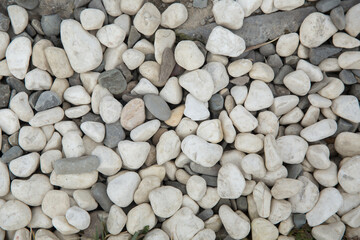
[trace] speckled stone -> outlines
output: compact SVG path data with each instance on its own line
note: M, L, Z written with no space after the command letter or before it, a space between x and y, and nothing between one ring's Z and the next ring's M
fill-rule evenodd
M108 71L103 72L99 75L98 80L99 84L105 88L107 88L110 92L111 93L115 95L118 95L125 91L127 84L126 80L122 73L117 69L113 69Z

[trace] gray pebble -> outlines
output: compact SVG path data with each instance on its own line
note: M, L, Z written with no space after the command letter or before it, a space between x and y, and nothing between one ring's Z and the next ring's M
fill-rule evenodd
M198 8L206 8L207 6L207 2L209 1L205 0L193 0L193 7Z
M283 80L286 75L294 71L294 70L291 66L287 65L283 65L285 66L281 67L278 73L275 77L273 81L274 84L283 84Z
M231 83L238 86L242 86L248 83L250 79L249 76L244 75L246 76L241 76L233 79L229 81L231 82L229 83Z
M72 76L68 78L69 84L71 86L83 85L82 84L80 77L80 74L75 72Z
M103 123L103 122L100 115L92 113L93 112L88 112L88 113L83 116L82 115L81 123L88 121L93 121Z
M349 94L350 93L352 95L353 95L358 98L359 101L360 99L360 84L355 84L351 86Z
M10 88L9 86L4 84L0 84L0 108L4 108L8 107L10 96Z
M130 31L129 33L127 42L128 48L132 48L136 42L140 39L141 35L134 26L131 26Z
M91 189L91 193L94 198L98 203L103 210L107 212L109 212L110 209L113 204L109 198L107 194L106 187L106 185L102 183L98 182L92 186Z
M274 85L272 84L274 87L275 94L273 95L280 96L289 95L291 94L290 90L285 87L286 86L280 85Z
M39 0L15 0L16 4L26 9L31 10L37 7L39 3Z
M116 67L118 68L116 69L119 69L125 78L126 80L126 82L130 82L133 78L132 72L129 70L125 64L126 63L122 63Z
M285 61L285 64L289 65L295 68L296 68L296 66L299 60L299 57L294 55L286 57L284 63Z
M298 176L302 173L303 169L301 164L288 164L290 165L286 165L287 171L288 171L288 175L287 178L297 179Z
M268 56L267 60L267 64L273 68L281 68L283 65L283 63L279 55L275 54Z
M33 92L29 97L29 103L32 108L35 109L36 104L40 96L43 91L35 91L37 92Z
M259 48L259 52L263 55L267 57L268 56L272 55L276 53L275 45L271 43L270 43L268 44L267 44Z
M296 123L297 124L291 124L286 127L285 130L284 134L287 135L300 135L300 133L303 128L300 124Z
M196 175L196 173L192 171L189 165L189 164L185 165L184 164L184 168L187 173L191 175Z
M4 32L8 31L10 23L10 19L7 16L0 12L0 31L4 31Z
M105 63L104 60L103 60L100 65L96 68L91 71L95 72L103 72L105 67Z
M357 83L357 80L354 75L350 70L342 70L339 75L339 77L343 82L346 85L351 85Z
M298 105L299 108L304 111L306 109L311 105L309 101L307 96L304 96L300 97L300 99Z
M187 194L186 187L186 185L179 183L181 182L173 181L165 181L164 184L166 186L170 186L174 187L178 189L182 192L183 196L185 194Z
M323 13L327 12L338 6L340 4L341 0L321 0L316 3L316 7L318 10L319 11Z
M1 158L1 161L4 163L8 163L12 161L14 159L19 157L23 155L23 150L18 146L13 146L5 152L3 154Z
M329 79L325 74L324 77L322 81L318 82L312 83L312 85L310 89L308 94L312 94L316 93L326 86L330 81Z
M74 19L78 21L79 23L80 21L80 15L82 11L86 9L85 7L78 7L80 8L75 8L74 11Z
M153 53L149 53L145 55L145 57L144 61L157 61L155 59L155 55Z
M56 36L60 34L60 29L61 19L59 15L57 14L52 14L54 15L50 15L42 16L41 21L41 26L46 36Z
M15 132L15 133L8 137L8 141L10 145L14 146L18 146L18 140L19 132Z
M330 17L335 26L340 30L343 30L345 27L346 23L344 11L343 7L340 6L335 8L330 12Z
M214 213L212 209L206 209L202 211L203 212L198 213L197 218L198 216L201 220L205 221L214 215Z
M210 98L209 103L210 109L213 111L219 111L223 109L224 103L224 99L222 95L220 94L215 94Z
M115 95L118 95L125 91L127 84L127 83L122 73L117 69L113 69L108 71L103 72L99 75L98 80L99 84L105 88L107 88L110 92L111 93Z
M217 177L219 169L220 169L220 166L221 165L217 164L212 167L204 167L196 163L192 162L191 161L190 166L191 170L197 173L206 175L213 176Z
M17 93L22 92L26 92L28 95L32 92L28 90L27 90L24 84L24 81L22 81L14 77L8 77L6 80L7 84L9 85L11 89L15 89Z
M341 133L344 132L355 132L359 124L353 123L350 122L342 118L339 118L338 122L337 120L337 130L334 136L336 136Z
M119 142L125 139L126 135L119 121L116 122L111 124L106 124L105 127L105 132L104 145L110 148L114 148L117 147Z
M58 174L73 174L84 173L88 173L97 169L100 163L100 162L97 156L89 155L91 156L86 156L70 158L65 158L57 160L53 163L54 171Z
M293 214L293 219L295 227L296 228L301 228L306 222L306 215L301 213L302 214L297 213L295 214Z
M212 187L217 187L217 177L213 176L205 175L201 175L202 178L206 181L206 185Z
M232 205L231 207L231 203L230 199L225 199L221 198L218 203L217 203L213 209L214 212L217 213L218 213L219 208L223 205L228 205L231 209Z
M247 198L248 197L242 196L236 200L237 208L242 211L247 211L248 207Z
M37 111L43 111L57 106L61 105L61 100L57 94L55 92L51 91L46 91L42 93L41 94L36 102L35 109Z
M326 44L316 48L311 48L309 52L309 59L311 63L315 65L319 65L323 60L340 52L341 50L341 48L333 47L335 46L331 45Z
M171 48L165 48L162 55L162 61L160 67L159 82L159 86L163 86L169 78L176 64L174 57L174 54Z
M28 24L26 28L26 31L31 37L35 37L37 33L36 31L31 24Z
M77 8L82 7L86 5L91 1L89 0L75 0L74 3L74 7Z
M162 121L165 121L169 119L171 115L171 111L168 105L165 101L165 100L160 97L160 96L152 94L146 94L143 99L146 107L150 112L153 115L158 119Z
M31 22L32 27L34 28L37 33L41 35L45 35L43 31L41 26L41 22L37 19L33 19Z

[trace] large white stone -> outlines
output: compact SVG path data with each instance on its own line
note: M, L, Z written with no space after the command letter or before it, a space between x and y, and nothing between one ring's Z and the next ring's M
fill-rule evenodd
M138 174L134 172L127 172L115 178L109 183L108 184L107 189L107 193L111 201L113 202L120 207L127 207L133 201L134 193L140 182L140 178Z
M69 210L70 206L70 199L66 192L59 190L52 190L47 192L43 199L41 207L44 214L51 218L53 218L57 216L65 215L68 208Z
M241 28L243 24L244 15L244 11L241 4L239 2L230 0L222 0L214 3L212 10L215 20L215 22L219 25L221 25L227 28L236 30Z
M185 106L184 115L188 117L192 120L195 121L199 121L207 119L210 115L210 113L208 109L208 104L209 103L200 101L191 94L188 94L186 97L185 102Z
M302 138L298 136L294 135L286 135L288 136L283 136L277 139L277 143L280 154L284 162L290 164L297 164L302 162L303 161L308 148L308 143Z
M25 204L20 201L16 200L10 200L6 202L0 207L0 227L5 230L8 231L17 230L22 228L29 224L31 219L31 211L29 207Z
M278 229L268 220L261 218L255 218L251 223L252 236L252 240L274 240L278 239L279 233Z
M236 199L240 197L245 187L245 180L239 168L235 165L231 163L227 163L221 167L218 173L217 184L217 189L218 193L221 198L234 199Z
M334 113L340 117L355 123L359 123L360 121L360 110L359 103L358 99L354 96L350 95L341 95L332 101L332 103L331 108Z
M222 141L223 137L223 133L221 123L221 121L217 119L212 119L214 120L208 120L201 122L197 130L196 134L205 140L212 143L218 143Z
M150 144L146 142L134 142L127 140L123 140L125 141L120 141L118 145L118 150L120 154L123 164L124 167L132 170L139 169L145 162L147 158L150 151Z
M247 97L248 91L248 90L247 86L233 86L230 91L232 97L233 97L236 104L244 104L245 101Z
M296 50L298 46L299 42L299 35L296 33L291 33L280 36L280 37L277 42L276 47L276 51L279 56L283 57L287 57L292 55Z
M360 191L359 183L360 181L360 175L358 171L357 170L360 164L360 157L358 156L354 156L341 165L341 166L338 173L338 179L339 183L344 190L348 193L352 194L359 193Z
M186 73L179 78L179 83L181 87L182 87L188 91L196 98L200 101L205 102L209 101L214 91L214 83L212 78L210 74L205 70L200 69Z
M161 18L161 26L168 28L172 28L172 29L176 28L184 23L185 23L188 18L188 12L184 4L180 3L173 3L162 13Z
M28 23L28 21L29 17L27 12L26 9L18 5L9 5L7 9L9 17L11 22L12 28L14 32L16 35L19 34L24 31Z
M135 27L138 31L146 36L151 36L157 29L160 24L161 20L161 14L155 5L149 2L146 2L136 14L133 23Z
M112 175L118 172L122 166L122 162L121 159L117 153L110 148L100 145L95 147L91 153L91 155L93 155L97 156L100 162L100 164L98 168L97 169L98 171L105 175Z
M151 229L156 225L157 221L157 219L151 207L148 203L145 203L138 205L130 210L128 213L127 217L128 217L127 221L126 226L127 231L131 234L135 234L135 232L140 231L146 226L148 226L150 230Z
M164 218L168 218L174 215L180 208L182 204L182 201L183 197L181 191L174 187L170 186L163 186L152 190L149 194L149 200L152 208L155 214L160 217Z
M310 79L309 78L306 73L302 70L297 70L295 71L290 73L285 76L283 82L284 80L284 85L293 93L297 95L302 96L306 95L310 89L311 85Z
M270 107L273 103L274 99L272 92L266 83L262 81L258 80L255 80L251 82L251 83L247 97L244 104L245 108L249 111L256 111Z
M320 68L319 67L312 64L307 61L300 59L297 64L296 69L297 70L303 70L308 76L311 82L319 82L323 79L323 75Z
M82 27L86 30L95 30L101 28L104 22L105 18L105 14L101 10L93 8L87 8L89 9L84 9L80 14L80 20Z
M83 122L80 126L81 130L94 141L98 143L100 143L104 140L105 134L105 128L104 124L98 122L92 121L85 121L87 122Z
M10 189L10 182L9 173L7 165L2 162L0 162L0 196L2 197L8 194L8 193Z
M347 11L345 18L346 22L345 27L346 32L350 34L351 36L356 37L360 32L360 28L358 23L360 18L359 11L360 13L360 4L356 4Z
M6 53L6 58L9 70L10 71L12 75L19 79L24 79L28 69L30 57L32 53L31 40L30 42L29 38L20 36L11 41L7 48Z
M203 65L205 61L205 57L198 47L193 41L188 40L184 40L179 42L176 46L174 53L175 60L177 64L189 71L191 71L199 68Z
M249 220L242 215L238 214L235 212L228 206L224 204L219 209L219 216L221 220L221 221L230 237L237 239L242 239L246 237L249 234L250 230L250 225Z
M302 6L304 4L305 0L274 0L274 7L280 10L289 11Z
M20 129L20 124L19 120L17 116L12 110L8 109L0 109L0 127L5 134L11 135L16 132Z
M148 121L138 126L132 130L131 129L130 136L130 137L133 141L138 142L144 142L148 140L157 132L159 128L161 123L159 120L155 119L154 120Z
M297 179L303 183L303 187L302 188L298 193L293 196L289 198L289 200L292 205L292 212L295 213L306 213L308 212L314 207L318 200L319 196L319 190L317 186L310 180L306 177L305 176L301 176Z
M241 105L237 105L230 113L229 115L235 127L241 132L250 132L253 130L258 126L258 122L256 118L247 110Z
M302 137L307 141L309 142L313 142L321 140L331 136L336 132L337 128L337 124L335 120L331 119L324 119L301 130L300 135Z
M174 130L169 130L171 131L167 131L162 134L156 147L156 156L157 162L160 166L161 165L170 160L175 158L179 155L181 146L180 148L181 143L180 138L179 138Z

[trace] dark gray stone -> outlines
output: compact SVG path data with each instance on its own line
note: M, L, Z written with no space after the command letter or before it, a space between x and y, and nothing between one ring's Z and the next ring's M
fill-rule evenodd
M35 91L37 92L33 92L29 97L29 103L32 108L35 109L36 104L39 98L43 91Z
M118 95L124 92L126 88L127 84L126 80L121 72L117 69L113 69L108 71L103 72L99 75L98 80L99 84L105 88L107 88L110 92L111 93L115 95Z
M297 32L301 24L306 17L311 13L316 11L316 7L306 7L300 8L291 11L277 12L269 14L264 14L252 16L245 18L242 28L233 32L242 37L245 41L247 47L259 44L276 38L286 33ZM179 36L184 38L197 39L201 40L202 42L206 42L209 35L212 30L218 24L212 23L207 25L198 27L193 29L179 29L176 31Z
M166 48L163 52L162 57L162 61L160 66L159 83L158 85L160 86L164 86L166 82L169 78L176 64L174 57L174 54L171 48Z
M341 133L344 132L355 132L359 124L353 123L350 122L342 118L339 118L338 122L337 120L337 130L334 136L336 136Z
M232 207L230 199L225 199L221 198L218 203L217 203L213 209L214 212L217 213L218 213L219 209L222 205L228 205L231 209Z
M259 52L264 56L266 57L272 55L276 53L275 45L271 43L267 44L259 48Z
M36 36L37 32L36 31L31 25L32 24L28 24L25 30L26 30L26 31L32 38Z
M206 181L206 185L212 187L217 187L217 177L213 176L205 175L201 175L202 178Z
M293 219L295 227L296 228L301 228L306 222L306 215L301 213L302 214L296 213L294 214L293 215Z
M353 95L358 98L359 102L360 100L360 84L355 84L351 86L349 93L352 95Z
M170 186L174 187L178 189L182 192L183 195L187 194L186 187L186 185L179 183L181 182L173 181L165 181L164 184L166 186Z
M340 4L341 0L321 0L316 3L316 7L318 10L319 11L323 13L327 12L338 6Z
M39 0L15 0L16 4L26 9L31 10L37 7L39 3Z
M108 23L108 16L104 6L103 7L102 0L93 0L88 4L88 8L93 8L98 9L104 12L105 16L104 25L107 25Z
M301 164L288 164L290 165L286 165L287 171L288 171L288 175L287 178L297 179L298 176L302 173L303 169Z
M340 30L343 30L345 27L346 23L344 11L343 7L339 6L331 10L330 15L330 17L335 26Z
M42 29L46 36L56 36L60 34L60 29L61 19L59 15L57 14L52 14L54 15L50 15L42 16L41 21L41 25Z
M231 83L238 86L242 86L248 83L250 79L248 76L241 76L236 78L235 78L231 80L230 79L230 83Z
M91 1L89 0L75 0L74 2L74 6L75 8L79 8L84 6L86 5Z
M104 211L109 212L110 209L113 203L112 203L107 194L106 187L106 185L102 183L98 182L92 186L91 189L91 193L94 198L96 201Z
M157 61L155 59L155 55L153 53L149 53L145 55L145 57L144 61Z
M15 89L17 93L22 92L26 92L28 95L32 92L28 90L27 90L24 84L24 81L22 81L14 77L8 77L6 80L7 84L9 85L11 89Z
M35 108L36 111L43 111L57 106L61 105L61 100L60 98L55 92L51 91L46 91L41 93L36 103Z
M343 82L346 85L351 85L357 83L357 80L354 75L350 70L342 70L339 75L339 77Z
M0 12L0 31L2 31L7 32L9 28L10 23L10 19L7 16Z
M332 56L340 52L343 49L335 47L331 45L326 44L316 48L311 48L309 52L309 59L311 63L315 65L319 65L323 60Z
M214 213L212 209L206 209L202 211L203 212L198 213L197 217L198 217L204 221L205 221L210 218L214 215Z
M247 198L248 197L242 196L236 200L237 208L242 211L247 211L248 207Z
M41 22L37 19L33 19L31 22L32 27L34 28L37 33L41 35L45 35L43 31L41 26Z
M86 156L70 158L65 158L57 160L53 163L54 171L58 174L71 174L88 173L97 169L100 163L100 162L97 156L89 155L91 156Z
M224 99L222 95L220 94L214 94L209 101L209 105L211 110L214 111L219 111L223 109L224 103Z
M356 76L360 78L360 70L354 70L356 69L352 70L352 73L356 75Z
M196 175L196 173L192 171L189 165L189 164L185 165L184 164L184 169L188 174L192 175Z
M286 86L280 85L274 85L272 84L274 87L275 94L273 94L277 97L280 96L289 95L291 94L290 90L285 87Z
M327 86L327 85L330 81L328 77L324 74L324 77L322 81L313 83L312 84L308 94L312 94L316 93L326 86Z
M95 72L103 72L105 67L105 63L104 60L103 60L100 65L96 68L91 71Z
M8 85L0 84L0 108L4 108L8 107L10 96L10 87Z
M287 65L283 65L285 66L281 67L278 73L275 77L273 81L274 84L283 84L283 80L286 75L294 71L294 70L291 66Z
M2 136L0 133L1 140L2 138L1 143L1 152L4 153L8 151L11 147L11 146L8 141L7 139L8 139L7 135L6 134L2 134Z
M160 97L160 96L152 94L146 94L143 99L146 107L150 112L153 115L158 119L162 121L165 121L169 119L171 115L171 111L169 106L168 105L165 101L165 100Z
M133 78L132 72L129 70L125 64L126 63L122 63L116 67L118 68L116 69L119 69L125 78L126 80L126 82L130 82Z
M300 96L298 107L302 110L304 111L306 109L311 105L309 101L307 96L302 96L301 98Z
M18 140L19 132L15 132L15 133L8 137L8 141L11 146L18 146Z
M88 112L88 113L83 116L82 115L81 123L88 121L93 121L103 123L103 122L100 115L92 113L93 112Z
M340 4L341 8L342 6L344 10L346 13L349 9L357 4L359 4L360 2L359 0L342 0Z
M198 8L206 8L208 3L208 0L193 0L193 7Z
M283 63L279 55L275 54L271 55L267 58L267 64L273 68L281 68L283 65Z
M80 77L80 74L75 72L72 76L68 78L69 84L71 86L83 85L82 84Z
M255 51L255 55L254 62L265 62L265 57L257 51Z
M1 160L4 163L8 163L12 161L14 159L19 157L23 155L23 150L18 146L13 146L5 152L3 154Z
M213 176L217 177L219 169L220 169L220 166L221 165L217 164L212 167L204 167L196 163L192 162L191 161L190 166L191 170L197 173L206 175Z
M296 68L296 66L299 60L299 57L294 55L286 57L284 62L285 62L286 65L289 65L293 67L294 68Z
M128 48L132 48L137 41L141 38L141 35L133 25L132 25L130 29L130 32L129 33L127 42Z
M85 7L81 7L79 8L75 8L74 11L74 19L78 21L79 23L80 21L80 15L82 11L86 9Z
M104 142L105 146L110 147L108 148L113 148L117 147L119 142L125 139L126 135L119 121L116 122L111 124L105 124L105 135Z

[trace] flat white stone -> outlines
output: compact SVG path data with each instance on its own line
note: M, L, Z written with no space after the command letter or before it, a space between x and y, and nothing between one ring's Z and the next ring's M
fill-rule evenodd
M261 0L241 0L243 1L239 1L244 11L245 17L247 17L249 16L255 11L259 8L262 2Z
M222 63L218 62L210 62L203 67L203 69L209 72L211 76L214 83L214 89L213 94L214 94L225 88L229 83L229 77L225 67Z
M246 237L249 234L250 230L250 225L249 221L240 215L233 211L230 207L226 205L222 205L219 209L219 216L226 230L230 237L237 239L241 239Z
M244 172L248 174L250 174L257 178L261 178L265 176L266 174L266 170L263 158L260 155L256 154L247 154L241 161L241 166Z
M208 120L201 122L197 130L196 134L205 140L212 143L218 143L222 141L223 137L223 133L221 124L220 120L216 119L212 119L214 120Z
M303 161L308 148L308 143L302 138L298 136L294 135L286 135L288 136L283 136L277 139L277 143L280 154L284 162L290 164L297 164L302 162Z
M74 157L79 157L85 154L85 149L83 141L80 135L75 131L70 131L63 135L62 142L62 149L64 153L67 158Z
M155 119L154 120L148 121L138 126L132 130L131 130L130 134L130 138L135 142L145 142L151 138L157 131L159 128L161 123L159 120Z
M255 129L258 125L258 122L256 118L248 111L241 105L237 105L230 113L229 115L235 127L241 132L250 132Z
M9 171L7 165L2 162L0 162L0 196L2 197L8 194L8 193L10 189L10 184Z
M28 126L25 126L20 129L19 134L19 144L24 151L33 152L40 151L45 147L46 143L46 137L42 130L40 128Z
M52 185L58 186L63 188L72 189L84 189L89 188L95 184L98 178L98 171L94 171L86 173L74 174L58 174L57 175L55 171L53 171L50 176L50 181Z
M81 130L94 141L98 143L100 143L104 140L105 136L105 128L104 124L98 122L90 121L85 121L87 122L83 122L80 126Z
M346 229L345 224L340 221L332 223L320 225L312 228L311 233L314 238L320 240L333 240L340 239L344 236L345 230Z
M332 101L319 95L320 94L312 94L308 95L309 102L315 107L320 108L328 108L332 105Z
M120 4L121 11L127 14L131 15L135 15L139 10L143 4L144 1L142 0L123 0L125 1L120 1L119 0Z
M150 144L146 142L134 142L127 140L123 140L125 141L120 141L118 145L118 150L120 154L123 164L124 167L132 170L139 169L145 162L147 158L150 151Z
M309 142L313 142L321 140L331 136L336 133L337 128L337 124L335 120L331 119L324 119L303 129L300 133L300 136L304 138L305 140Z
M3 59L5 57L6 51L7 48L10 42L10 38L8 34L9 33L4 32L0 32L0 43L1 41L0 48L0 59Z
M276 51L279 56L283 57L287 57L292 55L296 50L298 46L299 42L299 35L296 33L288 33L290 34L281 35L276 44Z
M188 18L188 12L185 6L181 3L173 3L162 13L161 18L161 26L172 29L176 28L184 23L185 23Z
M15 159L10 162L9 167L10 170L15 176L20 177L28 177L36 171L39 165L39 161L40 155L37 153L31 153L22 156Z
M107 229L109 232L110 233L115 235L120 233L124 227L126 223L127 219L127 217L123 210L119 207L114 204L114 205L111 206L109 213L109 215L106 222Z
M280 200L272 199L271 204L271 209L270 214L268 219L271 223L276 224L287 219L291 214L292 210L291 205L288 201L284 200Z
M227 68L229 75L235 78L238 77L242 76L247 73L251 70L253 64L252 64L251 60L247 59L239 59L230 63Z
M320 68L319 67L312 64L307 61L300 59L297 64L296 69L297 70L301 70L305 72L308 76L311 82L320 82L322 79L323 81L323 73L322 73Z
M240 2L229 0L223 0L214 3L212 10L215 20L215 22L219 25L221 25L227 28L236 30L241 28L243 24L244 15L244 11Z
M219 119L221 123L223 135L225 142L229 143L233 143L235 139L236 135L236 131L230 118L225 110L224 110L220 113L219 118Z
M350 95L342 95L333 100L331 107L332 111L338 116L355 123L359 123L360 121L360 110L359 103L358 99L354 96Z
M258 80L255 80L251 82L249 90L244 104L245 108L249 111L256 111L270 107L273 103L274 99L272 92L266 83L262 81Z
M123 174L119 176L118 176L108 183L107 189L107 193L111 201L115 203L117 206L121 207L125 207L129 205L133 200L134 193L140 182L140 178L138 174L134 172L127 172Z
M251 222L252 238L254 240L263 240L264 238L264 236L266 236L265 240L274 240L278 239L279 233L278 229L268 220L261 218L256 218Z
M138 84L131 90L131 94L144 95L149 94L153 94L158 95L159 93L158 89L148 80L145 78L141 78Z
M259 216L265 218L269 217L270 213L271 203L271 199L272 197L269 189L264 182L258 182L254 188L253 193L252 193L255 203L257 210Z
M98 206L98 204L92 195L90 190L75 190L73 193L73 197L77 205L83 209L87 211L91 211L96 209Z
M208 103L206 102L202 102L200 101L191 94L188 94L186 97L185 102L185 106L184 115L195 121L199 121L207 119L210 115L210 113L208 109Z
M0 207L0 227L5 230L7 231L11 231L16 230L23 228L30 222L31 218L31 211L29 207L25 204L20 201L16 200L9 200Z
M214 83L212 78L210 74L205 70L200 69L186 73L179 78L179 84L191 94L200 101L205 102L209 101L214 91Z
M181 149L181 143L180 138L179 138L174 130L170 130L163 133L160 138L158 143L156 146L156 156L157 162L160 166L161 165L170 160L176 158L179 154Z
M83 86L77 85L78 86L73 86L66 89L63 95L64 99L70 103L74 105L78 105L89 104L91 100L90 96L86 90Z
M337 167L335 163L331 162L330 165L330 167L326 169L318 169L314 171L313 175L316 181L321 185L325 187L334 187L338 182L338 171Z
M84 9L80 14L80 20L82 27L86 30L94 30L99 29L101 28L103 24L105 19L105 15L101 10L92 8L87 8L89 9Z
M40 40L34 44L32 51L32 64L36 67L43 70L50 71L50 67L47 61L47 59L45 55L45 49L49 47L53 47L53 43L49 40L45 39L42 39Z
M46 193L46 194L43 199L41 207L44 214L51 218L53 218L60 215L65 215L68 208L69 210L70 206L70 199L66 192L59 190L51 190Z
M286 96L282 96L274 98L274 102L270 109L275 115L279 116L285 114L289 112L297 106L299 102L299 97L295 95L284 95Z
M234 100L237 105L241 104L245 104L244 103L247 97L248 92L248 88L245 86L233 86L230 90L231 95L234 99Z
M32 53L31 41L26 37L24 37L20 36L11 41L6 50L6 57L8 68L12 75L19 79L24 79L28 69L30 57ZM15 6L17 5L12 5Z
M181 191L174 187L170 186L163 186L152 190L149 194L149 198L151 206L155 214L160 217L167 218L171 217L172 216L180 209L182 202L182 195Z
M25 87L29 90L49 90L51 87L52 83L52 79L49 73L43 70L36 68L27 73L25 76Z
M52 223L55 229L57 229L61 234L66 235L74 234L80 231L80 230L69 224L65 216L57 216L52 219Z
M310 89L311 85L310 79L309 78L306 73L302 70L297 70L295 71L290 73L285 76L283 81L285 86L293 93L297 95L302 96L306 95Z
M96 169L103 174L108 176L113 175L118 172L121 168L122 167L122 163L121 159L117 153L111 149L107 147L99 145L95 147L91 154L97 156L100 162L100 166Z
M217 189L218 193L221 198L231 199L235 199L240 197L245 187L245 180L239 168L235 165L231 163L228 163L224 165L223 164L219 171L217 181Z
M330 81L326 86L319 91L318 90L318 94L322 96L331 100L337 98L345 89L344 83L339 79L337 78L332 77L328 77L328 78Z
M76 206L73 206L67 210L66 213L66 219L68 222L70 224L80 230L83 230L89 227L90 223L90 217L89 213L81 208Z
M205 61L205 57L198 47L193 41L188 40L184 40L179 42L176 46L174 53L175 60L177 64L189 71L191 71L199 68L203 65Z
M343 156L348 156L353 157L351 156L359 155L360 151L359 152L360 141L359 143L360 137L358 134L349 132L343 132L338 135L335 140L335 150L340 154Z
M240 151L247 153L255 153L261 151L263 148L263 142L262 138L261 138L256 135L249 133L241 133L237 135L235 141L235 148Z
M17 5L11 5L7 7L7 9L8 15L10 19L12 28L14 32L16 35L19 34L24 31L28 23L29 16L25 8L22 7Z
M342 32L338 32L333 35L332 41L334 45L335 46L341 48L354 48L360 46L360 41L354 37Z
M145 55L141 51L134 49L128 49L122 54L122 58L124 62L129 69L129 70L133 70L137 68L143 63L145 59Z
M322 144L315 144L317 145L313 145L309 146L308 151L307 149L306 157L309 162L314 168L319 169L325 169L329 168L331 163L329 157L330 157L330 153L329 149L326 145Z

